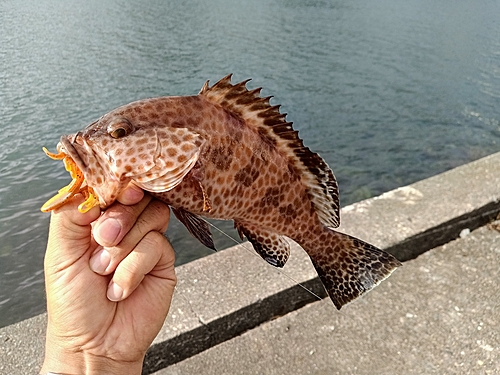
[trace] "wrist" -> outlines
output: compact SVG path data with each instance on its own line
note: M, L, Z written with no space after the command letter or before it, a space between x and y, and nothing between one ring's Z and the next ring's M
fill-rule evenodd
M127 361L120 361L105 356L95 355L82 350L75 350L63 348L47 339L44 362L41 370L41 374L74 375L88 375L107 374L134 375L141 374L142 368L143 360L135 361L131 362Z

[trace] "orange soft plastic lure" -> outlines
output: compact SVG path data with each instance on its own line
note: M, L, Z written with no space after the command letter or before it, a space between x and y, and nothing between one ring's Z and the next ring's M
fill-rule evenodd
M43 150L48 157L55 160L63 160L66 170L70 173L72 180L68 185L59 190L57 194L46 202L41 208L41 212L49 212L61 207L77 194L81 193L85 196L85 201L79 205L78 209L82 214L88 211L92 208L99 205L99 200L96 196L92 188L86 185L85 179L83 174L71 157L62 152L56 153L49 152L44 146Z

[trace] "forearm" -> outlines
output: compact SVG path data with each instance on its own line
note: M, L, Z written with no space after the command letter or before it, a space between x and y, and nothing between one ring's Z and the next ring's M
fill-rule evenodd
M41 374L51 373L67 375L83 375L106 374L134 375L141 374L142 368L142 361L126 362L117 361L106 357L93 355L83 351L71 350L61 348L58 344L53 342L47 337L45 356L44 362L41 370Z

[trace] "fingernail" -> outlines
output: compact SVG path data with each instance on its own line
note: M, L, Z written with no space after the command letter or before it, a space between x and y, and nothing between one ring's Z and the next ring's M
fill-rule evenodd
M140 201L144 195L144 194L143 190L139 188L132 185L130 185L123 193L123 199L127 201L134 202Z
M122 299L123 293L123 289L117 284L113 282L111 282L108 288L107 293L107 298L112 301L119 301Z
M108 218L97 226L95 230L94 236L99 244L103 246L110 246L115 245L115 242L122 228L118 220L112 218Z
M110 264L111 258L110 254L107 250L103 249L102 249L92 256L90 260L90 267L95 273L102 274L104 273Z

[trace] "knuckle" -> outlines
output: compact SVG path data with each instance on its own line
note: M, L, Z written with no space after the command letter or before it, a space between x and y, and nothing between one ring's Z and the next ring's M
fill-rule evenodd
M113 203L104 213L103 216L111 216L128 223L134 221L136 217L140 215L144 208L149 202L153 198L147 194L140 203L133 205L125 205L118 202Z
M160 233L156 231L151 231L146 234L142 240L142 245L151 249L151 248L155 250L159 253L161 252L162 247L166 244L165 242L166 240L164 236Z
M167 228L170 216L170 210L169 206L164 203L160 201L155 199L150 202L147 208L148 212L144 216L141 221L147 222L150 226L149 229L164 232Z
M165 217L168 219L170 211L170 209L168 205L156 199L152 201L151 200L150 205L151 207L158 216Z
M169 242L160 232L156 231L151 231L145 236L141 242L142 247L148 249L148 252L151 252L153 257L157 260L161 259L162 255L169 246Z

